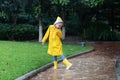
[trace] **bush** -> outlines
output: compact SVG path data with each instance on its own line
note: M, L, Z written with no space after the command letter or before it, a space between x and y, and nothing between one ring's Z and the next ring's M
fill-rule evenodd
M81 32L82 27L79 25L83 23L80 23L79 18L80 17L76 16L72 17L74 16L71 17L65 22L66 32L67 35L80 35L82 31Z
M16 27L11 26L13 25L4 24L0 24L0 39L3 40L29 40L38 38L38 27L36 26L31 25L27 24L22 24L16 25Z
M7 24L2 25L4 24L0 24L0 39L6 39L4 40L8 39L8 36L9 32L7 31L11 31L10 28L11 30L11 26Z
M120 40L119 37L120 35L115 32L111 31L109 26L106 24L99 22L94 22L96 23L92 23L90 27L84 30L84 35L83 35L85 39L90 40L100 41L98 40L106 41L116 41Z
M107 40L114 41L119 40L119 36L114 32L109 30L105 30L107 31L102 32L99 37L100 40Z

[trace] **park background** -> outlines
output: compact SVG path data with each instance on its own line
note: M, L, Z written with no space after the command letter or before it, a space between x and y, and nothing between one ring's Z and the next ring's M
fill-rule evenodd
M56 19L57 16L61 16L65 23L65 24L63 28L64 38L66 37L64 36L77 36L83 41L119 41L120 39L120 1L118 0L0 0L0 40L16 40L20 41L31 40L38 40L38 36L39 38L39 42L41 41L42 37L50 24L53 24Z
M76 41L76 39L80 39L78 41L109 41L119 41L120 39L120 1L118 0L0 0L0 56L0 80L13 80L18 77L23 75L44 65L48 63L52 62L52 58L47 53L47 49L48 43L43 46L37 41L41 42L41 40L43 36L49 25L53 24L57 17L58 16L59 16L63 19L65 24L63 28L62 27L63 35L63 39L67 40L67 42L71 41ZM73 45L63 44L63 50L65 54L65 56L74 55L72 54L80 53L93 49L93 47L87 45L83 47L78 44L77 45L73 43L71 44ZM69 39L67 38L70 37Z

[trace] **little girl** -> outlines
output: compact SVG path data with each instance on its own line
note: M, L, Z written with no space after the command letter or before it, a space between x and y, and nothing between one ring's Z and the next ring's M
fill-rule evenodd
M63 54L62 47L61 39L62 37L61 27L63 26L63 20L59 17L58 16L54 24L49 26L46 33L45 34L42 40L42 44L44 44L45 43L47 39L49 39L48 54L52 55L53 56L54 64L54 69L57 69L58 67L57 56L60 56L63 61L63 62L66 66L66 69L69 69L72 65L66 58Z

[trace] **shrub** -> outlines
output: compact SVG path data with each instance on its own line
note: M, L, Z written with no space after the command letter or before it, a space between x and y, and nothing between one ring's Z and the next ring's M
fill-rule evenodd
M120 40L118 38L120 37L114 32L109 30L106 30L100 34L99 39L102 40L108 40L113 41Z
M89 40L93 40L98 41L98 40L109 41L115 41L120 40L119 37L120 35L115 32L111 31L109 26L103 23L99 22L94 22L96 23L92 23L90 27L84 30L84 35L83 35L85 39Z
M5 39L5 40L9 38L7 37L9 33L8 34L9 29L11 32L10 28L11 30L11 26L7 24L2 25L4 24L0 24L0 39Z
M4 24L0 24L0 39L5 40L29 40L34 39L38 37L38 27L36 26L31 25L27 24L22 24L16 25L16 27L11 26L13 25Z

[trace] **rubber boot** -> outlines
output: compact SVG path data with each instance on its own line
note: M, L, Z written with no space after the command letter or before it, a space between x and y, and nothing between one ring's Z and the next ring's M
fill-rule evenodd
M58 67L58 62L56 61L54 61L54 69L57 69Z
M66 66L67 71L72 65L67 59L64 59L63 62Z

